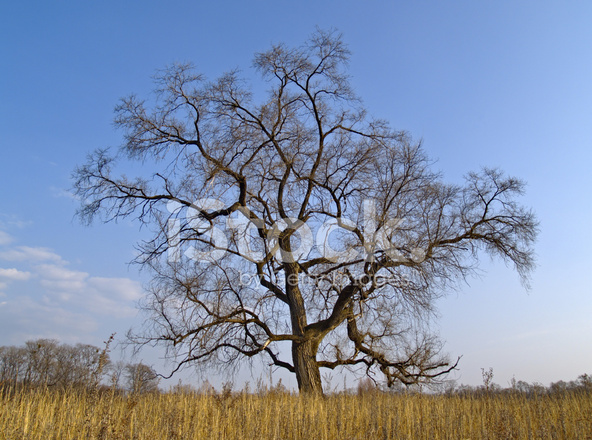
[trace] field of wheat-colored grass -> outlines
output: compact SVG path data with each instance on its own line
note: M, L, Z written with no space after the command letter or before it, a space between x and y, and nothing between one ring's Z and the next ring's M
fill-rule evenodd
M60 392L43 389L33 389L10 392L0 390L0 440L32 439L151 439L403 439L592 439L592 395L588 393L562 393L525 396L520 394L452 396L366 394L362 395L338 395L326 397L302 397L288 393L205 395L164 393L160 394L124 395L114 392L72 391Z

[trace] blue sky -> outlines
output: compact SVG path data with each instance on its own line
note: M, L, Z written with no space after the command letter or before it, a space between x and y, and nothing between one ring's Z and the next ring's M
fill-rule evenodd
M547 383L592 372L592 325L590 204L592 120L592 3L586 1L410 2L366 1L236 1L2 2L0 10L0 345L20 344L31 338L54 337L63 341L101 344L113 331L122 336L129 327L140 322L134 303L141 297L144 276L128 263L134 256L134 244L147 234L132 223L82 225L73 217L78 203L69 194L71 172L95 148L120 145L122 134L112 126L113 110L119 99L133 92L145 97L152 90L151 77L155 71L175 61L191 61L211 79L237 66L250 76L252 55L278 42L299 46L317 26L341 31L352 52L350 70L353 85L372 115L389 120L395 128L408 130L434 159L448 181L459 181L467 171L494 165L529 182L524 202L535 210L542 225L537 247L538 265L528 293L521 287L518 276L500 262L483 261L483 275L441 301L437 327L451 356L463 355L459 371L452 376L463 383L479 384L482 368L494 367L494 381L506 386L511 378Z

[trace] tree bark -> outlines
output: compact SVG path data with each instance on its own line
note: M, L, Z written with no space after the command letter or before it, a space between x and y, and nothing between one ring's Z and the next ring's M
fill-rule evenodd
M291 234L280 239L282 256L285 261L284 265L286 288L286 296L289 304L293 334L302 338L292 343L292 357L300 394L323 394L322 384L319 367L316 360L320 339L314 334L306 334L307 321L305 304L299 286L299 268L297 263L291 261Z
M300 394L323 394L322 384L320 370L316 360L316 355L319 344L314 340L310 339L303 342L298 342L294 341L292 344L292 350L293 362L297 379Z

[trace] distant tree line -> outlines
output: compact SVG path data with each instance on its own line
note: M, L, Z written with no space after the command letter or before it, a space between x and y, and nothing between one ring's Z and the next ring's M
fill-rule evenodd
M426 387L412 386L406 387L401 384L393 388L387 389L367 376L359 381L355 390L357 394L380 393L406 393L425 392L450 395L473 395L514 394L518 393L530 396L546 394L554 394L570 392L592 393L592 374L581 374L576 380L551 382L549 387L537 382L530 383L513 378L505 388L493 382L493 369L482 369L483 384L475 386L460 384L453 380L449 380Z
M564 392L581 392L592 393L592 376L587 374L582 374L575 380L567 382L562 380L552 383L547 387L540 383L536 382L530 383L514 378L510 381L509 386L505 388L493 382L493 368L482 369L483 385L475 387L464 385L456 387L454 383L448 386L447 393L468 394L492 394L497 393L501 394L514 393L519 393L529 395L552 394Z
M44 386L60 389L110 386L120 390L138 393L157 391L159 379L154 370L149 366L143 363L132 363L121 361L114 362L110 360L107 348L103 349L87 344L81 344L69 345L53 339L39 339L26 342L23 346L0 346L0 386Z
M103 349L87 344L68 345L53 339L39 339L26 342L23 346L0 346L0 389L18 386L44 386L57 389L78 389L107 387L124 392L137 393L158 392L159 378L153 368L143 363L132 363L121 360L113 361L109 358L108 347ZM405 387L401 384L395 387L387 388L367 377L360 380L355 389L349 389L345 391L359 394L374 393L403 393L426 392L451 395L473 395L519 393L529 395L551 394L567 392L579 392L592 393L592 374L582 374L575 380L553 382L547 387L539 383L530 383L520 380L512 379L508 387L504 388L493 382L493 369L482 370L483 384L478 386L458 384L454 381L447 381L425 388L414 386ZM202 394L217 393L207 380L200 388L180 383L170 389L175 393L195 393ZM269 388L261 381L257 386L255 392L289 392L281 382ZM226 383L220 394L231 394L232 384ZM243 392L251 393L248 384Z
M490 383L478 386L461 385L451 384L445 386L444 392L447 394L453 394L466 395L471 394L475 395L494 394L507 394L518 393L531 396L535 395L550 394L555 394L567 392L575 392L592 393L592 375L586 374L582 374L576 380L572 380L567 382L562 380L550 383L549 387L537 382L529 383L525 381L521 380L512 379L507 387L503 387L495 383Z

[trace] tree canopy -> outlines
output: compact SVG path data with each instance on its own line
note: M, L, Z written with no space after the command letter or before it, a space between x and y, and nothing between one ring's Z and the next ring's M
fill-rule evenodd
M317 31L303 47L292 48L281 44L255 56L254 65L268 88L261 98L237 70L209 82L189 64L176 64L157 73L155 93L146 101L132 95L122 100L116 109L115 124L125 132L125 140L119 151L97 150L75 172L75 188L82 201L79 215L88 222L100 213L106 221L132 217L153 230L153 238L141 244L137 262L150 269L153 276L143 305L147 315L146 326L133 334L138 342L163 344L176 363L175 370L187 364L230 364L245 357L266 356L271 363L296 374L300 391L322 393L320 368L350 367L370 374L382 373L388 384L411 384L438 377L456 366L440 353L440 343L424 323L436 300L476 270L483 251L510 263L526 283L533 266L533 248L538 224L532 212L518 203L525 183L496 169L468 173L464 185L446 184L422 149L406 132L393 129L386 121L371 118L352 89L347 74L349 52L341 37L333 32ZM128 177L116 171L123 160L137 161L148 171L143 176Z

